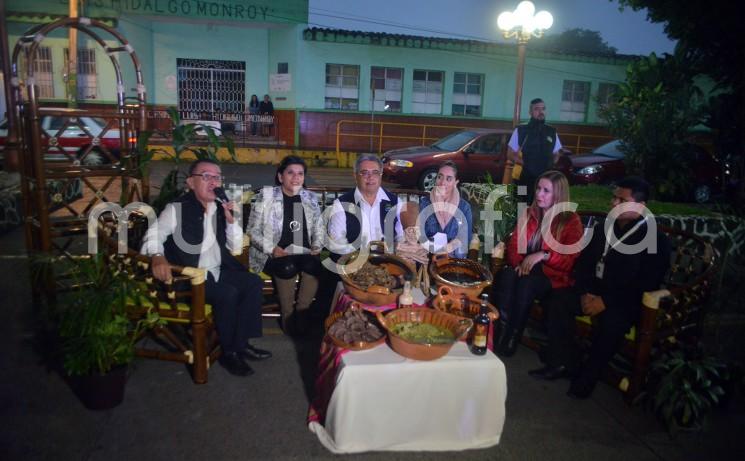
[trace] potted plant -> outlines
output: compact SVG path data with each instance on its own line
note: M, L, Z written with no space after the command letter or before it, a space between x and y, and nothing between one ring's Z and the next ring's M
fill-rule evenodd
M726 365L715 358L705 354L699 349L680 349L665 354L651 366L650 390L646 397L651 408L661 419L671 434L678 430L700 430L710 411L724 395L724 391L720 384L726 378L727 370Z
M134 359L134 344L144 330L154 326L160 322L158 314L150 311L144 318L130 319L127 314L128 302L142 295L144 290L127 270L127 255L106 256L102 253L78 257L71 260L69 270L73 283L71 289L61 295L54 310L62 356L63 366L73 388L86 407L93 409L105 409L118 405L123 399L127 367Z

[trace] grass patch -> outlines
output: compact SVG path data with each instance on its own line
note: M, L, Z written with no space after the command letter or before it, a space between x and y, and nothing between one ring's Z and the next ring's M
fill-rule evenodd
M571 201L578 203L578 211L590 211L605 212L610 209L610 202L612 195L611 188L606 186L592 185L570 186L570 197ZM653 214L691 215L696 216L713 216L717 214L707 209L693 204L666 202L651 200L646 204Z

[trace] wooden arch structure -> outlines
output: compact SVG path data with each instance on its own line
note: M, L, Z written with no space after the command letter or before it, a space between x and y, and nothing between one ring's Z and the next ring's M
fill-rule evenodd
M104 23L90 18L66 18L32 27L19 40L12 52L10 73L11 97L8 110L13 132L8 136L18 140L19 164L23 202L25 243L29 254L41 253L56 256L66 256L85 253L88 214L100 203L116 204L123 207L132 201L148 201L148 179L142 175L136 140L140 132L146 129L146 93L139 59L129 42L118 32ZM44 105L40 99L34 76L35 63L40 44L56 29L76 28L102 47L113 66L116 79L116 107L112 109L71 109ZM136 79L136 96L127 98L119 58L126 55L134 67ZM53 296L57 284L52 276L44 291ZM90 125L96 120L95 128Z

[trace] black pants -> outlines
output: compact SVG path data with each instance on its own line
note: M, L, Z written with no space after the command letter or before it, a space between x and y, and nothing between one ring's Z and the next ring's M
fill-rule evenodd
M497 306L500 310L500 317L505 319L506 331L513 332L521 332L525 327L528 317L530 308L534 300L541 297L551 290L551 282L542 271L542 263L537 263L527 276L518 276L517 272L511 267L506 267L500 272L493 294Z
M278 258L270 258L267 262L264 270L267 274L284 279L289 279L293 278L302 272L318 277L321 272L320 257L307 254L301 254L299 255L290 255Z
M209 273L205 286L205 294L206 302L212 305L216 328L224 352L238 352L244 348L248 339L262 336L261 304L262 300L262 281L258 276L247 271L238 271L221 268L219 281L215 281L213 276Z
M519 180L515 181L515 184L519 186L526 186L527 195L517 195L517 202L525 202L529 205L533 202L535 193L536 184L537 176L533 176L529 175L523 169L523 174Z
M581 371L581 377L590 381L596 381L610 360L621 345L624 337L638 317L638 306L625 306L620 303L614 303L611 299L603 298L607 308L595 317L592 330L592 341L588 359ZM547 301L547 327L549 338L548 360L550 365L555 366L564 365L571 369L577 369L580 361L579 352L574 340L575 334L575 317L582 314L580 300L580 295L573 287L554 291Z

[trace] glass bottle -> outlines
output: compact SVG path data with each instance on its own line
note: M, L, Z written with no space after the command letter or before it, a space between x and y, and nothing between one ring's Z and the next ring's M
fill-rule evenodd
M398 300L398 308L409 308L413 307L413 297L411 287L411 281L407 278L406 282L405 280L403 291Z
M488 294L484 293L481 296L481 302L479 312L474 319L474 331L470 348L471 352L475 355L484 355L487 350L490 320L488 314L489 310L488 305Z

